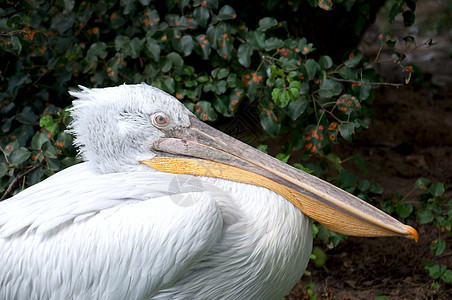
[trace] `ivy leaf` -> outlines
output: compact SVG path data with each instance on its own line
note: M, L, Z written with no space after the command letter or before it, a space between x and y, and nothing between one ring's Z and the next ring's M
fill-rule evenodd
M252 48L248 43L244 43L239 46L237 55L239 63L245 67L245 68L249 68L251 62Z
M9 163L13 165L17 165L22 163L28 159L30 157L31 153L29 150L24 147L20 147L18 148L13 150L9 156L8 159Z

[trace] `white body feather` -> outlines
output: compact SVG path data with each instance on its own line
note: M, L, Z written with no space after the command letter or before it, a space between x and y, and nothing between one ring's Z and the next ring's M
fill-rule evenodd
M283 197L265 188L213 178L166 174L133 162L146 155L132 144L112 149L127 157L123 162L114 163L115 157L121 158L121 154L101 154L113 158L107 163L89 152L90 141L79 137L77 141L82 148L82 155L87 162L69 168L5 201L0 202L0 299L227 299L281 299L304 273L311 252L312 237L310 220ZM125 135L136 142L137 137ZM141 135L143 130L133 128ZM124 126L119 119L119 127Z

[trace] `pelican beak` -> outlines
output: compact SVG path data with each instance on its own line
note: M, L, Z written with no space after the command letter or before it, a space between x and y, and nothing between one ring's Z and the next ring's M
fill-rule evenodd
M403 224L380 210L352 195L318 178L284 163L211 127L191 116L191 126L187 128L173 128L165 132L167 136L156 141L152 147L160 154L152 159L140 162L151 167L168 173L197 175L221 178L261 186L275 191L290 201L305 214L319 222L331 230L348 235L373 237L390 236L404 236L418 241L418 232L413 228Z

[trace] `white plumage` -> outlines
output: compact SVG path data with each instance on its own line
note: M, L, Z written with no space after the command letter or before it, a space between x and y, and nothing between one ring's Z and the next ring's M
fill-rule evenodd
M179 103L170 99L169 104L158 98L145 107L149 111L139 111L142 97L155 95L170 98L166 94L144 85L138 85L73 93L82 99L74 102L74 130L85 162L67 169L7 200L0 203L0 299L148 299L154 297L158 299L220 299L251 299L278 298L289 290L301 276L307 264L312 242L309 220L289 202L273 192L263 188L219 179L196 178L186 175L175 175L158 172L137 162L153 154L144 142L158 134L149 125L149 116L156 111L163 110L182 119L190 114ZM142 112L143 119L136 118Z
M187 130L193 126L193 116L178 100L155 88L143 84L101 89L85 89L71 93L75 97L71 130L84 162L60 172L11 198L0 203L0 299L279 299L286 294L302 275L306 267L312 247L311 220L280 194L263 187L224 179L162 172L145 165L140 161L153 159L162 155L157 143L163 139L174 139L170 132ZM186 139L181 139L184 157L186 151L192 151ZM205 153L209 152L215 147L208 141Z

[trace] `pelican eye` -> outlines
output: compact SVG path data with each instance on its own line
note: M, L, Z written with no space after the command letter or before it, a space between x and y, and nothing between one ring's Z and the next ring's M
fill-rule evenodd
M167 116L162 113L155 113L157 114L153 114L151 118L152 123L154 126L162 128L167 126L168 124Z

